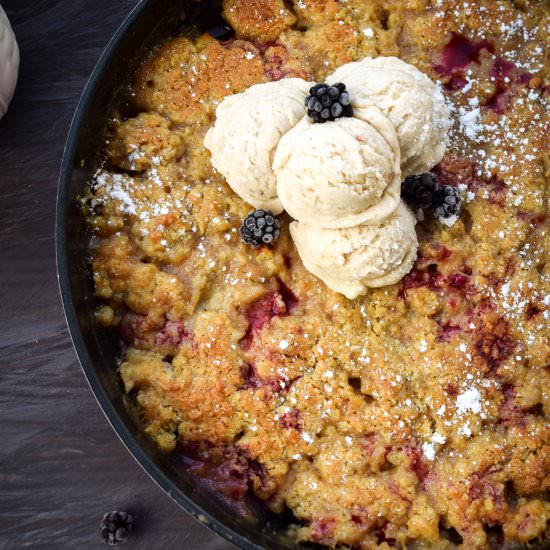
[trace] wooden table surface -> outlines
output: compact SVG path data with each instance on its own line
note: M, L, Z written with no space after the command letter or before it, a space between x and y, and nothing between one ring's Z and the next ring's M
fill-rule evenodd
M22 55L19 86L8 115L0 123L0 549L41 548L54 550L108 548L99 542L98 527L103 512L121 508L137 515L137 527L125 549L158 549L227 550L235 548L193 520L154 484L135 462L116 437L91 394L74 353L63 316L56 280L54 241L55 198L58 172L68 127L81 90L105 44L137 0L0 0L17 33Z

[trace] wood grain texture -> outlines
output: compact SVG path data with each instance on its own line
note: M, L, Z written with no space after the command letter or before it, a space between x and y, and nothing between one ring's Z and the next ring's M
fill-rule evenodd
M41 548L48 549L103 548L98 537L98 524L104 511L125 509L137 515L137 527L126 549L169 549L226 550L235 548L193 520L154 484L125 450L105 420L88 387L76 359L65 324L57 287L54 247L54 212L58 172L68 127L80 93L103 47L137 0L5 0L1 2L10 17L21 47L22 63L18 89L10 110L0 125L0 549Z

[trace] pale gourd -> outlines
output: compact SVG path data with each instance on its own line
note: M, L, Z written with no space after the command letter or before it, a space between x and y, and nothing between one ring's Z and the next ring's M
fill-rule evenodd
M6 14L0 5L0 119L4 116L15 91L18 75L19 63L20 59L19 50L14 33Z

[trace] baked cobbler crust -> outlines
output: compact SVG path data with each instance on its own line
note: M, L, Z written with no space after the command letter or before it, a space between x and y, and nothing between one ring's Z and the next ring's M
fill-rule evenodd
M296 538L330 546L438 548L490 548L544 539L550 514L549 394L550 382L548 179L548 91L546 58L550 13L544 2L529 1L311 0L226 0L223 11L237 36L221 43L208 36L172 38L153 52L138 71L133 86L138 117L117 121L106 141L106 163L92 180L87 205L93 235L90 246L96 294L105 304L98 310L98 321L117 330L127 346L119 369L130 407L136 411L146 431L164 451L183 453L198 474L208 477L218 491L236 500L250 488L274 511L292 510ZM257 83L289 77L320 81L343 63L376 55L397 55L442 83L454 120L446 156L434 171L442 182L459 188L464 200L459 219L446 225L428 218L418 224L419 256L412 271L397 285L372 290L353 302L331 291L305 269L288 234L288 218L282 217L281 237L272 248L253 249L240 242L239 225L250 209L212 168L203 140L221 99Z

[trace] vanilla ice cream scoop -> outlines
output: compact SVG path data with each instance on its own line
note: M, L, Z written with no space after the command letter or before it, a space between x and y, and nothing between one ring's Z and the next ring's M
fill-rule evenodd
M272 167L274 151L283 135L295 126L304 115L304 101L312 84L298 78L292 78L252 86L244 92L227 97L219 105L216 112L216 123L208 132L204 141L205 147L212 153L212 164L226 179L228 183L235 192L254 207L269 210L276 214L282 212L283 208L277 196L276 180Z
M379 287L397 283L405 275L410 271L416 257L418 243L415 230L416 219L402 201L395 213L380 223L362 225L341 229L328 229L316 228L303 223L293 222L290 226L291 234L305 267L324 282L327 286L351 299L365 293L368 287Z
M273 167L277 180L277 189L282 205L292 217L313 227L339 228L348 227L369 221L379 221L392 214L399 204L401 178L399 164L399 148L392 124L377 108L369 108L368 112L369 122L354 117L342 118L322 124L314 123L307 117L282 137L275 154Z
M403 177L428 171L442 159L446 148L446 137L449 127L449 114L441 91L430 78L413 66L395 57L379 57L374 59L369 58L342 66L326 79L328 84L343 82L349 92L355 116L362 118L361 109L374 104L387 115L395 127L401 151L401 168Z

